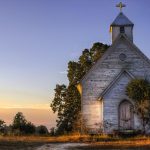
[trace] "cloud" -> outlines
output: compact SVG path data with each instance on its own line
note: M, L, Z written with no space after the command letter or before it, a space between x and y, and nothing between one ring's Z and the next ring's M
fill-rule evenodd
M60 71L59 74L65 74L66 76L67 72L68 71Z
M22 105L14 104L10 106L11 105L4 105L2 106L1 104L0 108L8 109L6 108L11 109L15 108L24 109L50 109L50 104L48 103L46 104L34 104L24 105L26 106Z

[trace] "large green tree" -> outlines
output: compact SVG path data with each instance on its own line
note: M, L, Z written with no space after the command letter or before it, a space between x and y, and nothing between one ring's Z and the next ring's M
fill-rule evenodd
M84 49L81 56L79 57L78 61L69 61L68 64L68 71L67 76L69 81L69 85L68 86L64 85L61 85L57 84L55 90L55 94L54 98L51 103L51 105L50 105L54 113L57 113L58 117L57 119L57 123L56 134L61 134L70 132L73 130L73 126L77 119L81 109L81 98L79 93L76 87L79 82L82 78L96 62L104 53L109 46L105 44L99 43L94 43L91 49Z
M134 106L135 112L139 117L142 123L143 129L143 133L145 133L146 128L149 124L150 126L150 82L148 80L144 79L135 79L131 80L127 86L126 90L127 94L129 97L130 98L134 101L135 107Z

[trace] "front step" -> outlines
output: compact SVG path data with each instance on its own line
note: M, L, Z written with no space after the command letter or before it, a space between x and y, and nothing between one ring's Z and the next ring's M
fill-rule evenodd
M132 137L137 135L141 133L141 131L134 130L130 129L132 130L119 130L118 135L124 137Z

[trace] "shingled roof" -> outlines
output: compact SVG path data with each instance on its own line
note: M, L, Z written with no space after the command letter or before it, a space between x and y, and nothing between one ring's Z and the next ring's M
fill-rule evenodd
M121 11L118 16L116 18L111 25L112 26L121 26L125 25L126 26L133 26L134 25Z

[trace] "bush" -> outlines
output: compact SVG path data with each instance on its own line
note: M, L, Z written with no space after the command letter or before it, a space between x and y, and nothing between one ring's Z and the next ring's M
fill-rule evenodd
M25 133L28 134L34 134L36 130L36 128L34 124L30 122L28 122L25 126Z
M55 136L55 128L53 126L50 130L50 134L51 136Z
M42 135L47 135L49 133L47 127L43 125L41 125L37 127L37 134Z
M144 79L132 79L134 80L130 80L132 81L127 85L126 92L129 97L130 98L134 101L135 107L135 112L139 117L141 121L144 135L146 133L144 132L148 129L146 128L150 128L150 82L148 80Z

